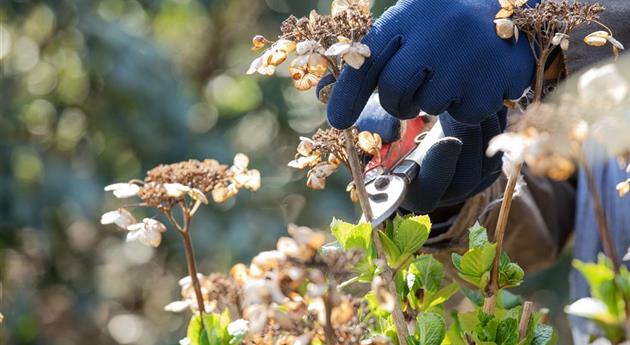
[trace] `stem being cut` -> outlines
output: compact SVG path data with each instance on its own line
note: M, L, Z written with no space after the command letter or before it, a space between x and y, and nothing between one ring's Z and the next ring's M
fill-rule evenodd
M407 345L408 330L400 302L393 279L393 271L387 264L387 260L384 248L378 235L378 231L372 231L372 240L375 246L379 261L383 262L383 269L382 278L385 280L388 292L394 297L394 307L392 314L400 345ZM369 203L367 191L365 189L364 180L358 156L353 145L353 138L351 128L344 130L346 149L355 186L362 211L367 222L371 223L373 219L373 214Z

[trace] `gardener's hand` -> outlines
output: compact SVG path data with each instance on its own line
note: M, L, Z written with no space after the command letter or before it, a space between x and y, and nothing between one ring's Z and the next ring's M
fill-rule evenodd
M411 185L405 201L402 206L405 210L418 214L426 214L440 207L458 204L491 185L501 174L501 154L490 158L485 155L489 140L503 131L506 125L506 110L501 110L496 114L492 115L477 125L469 125L458 122L447 113L443 113L438 118L446 138L440 140L429 150L421 165L420 173ZM379 104L376 95L371 98L356 124L359 130L366 130L378 133L382 136L384 142L390 142L399 139L400 121L386 112Z
M430 114L437 114L448 111L457 121L474 124L479 123L501 109L504 99L518 99L532 82L535 68L534 59L526 38L522 37L516 44L513 39L503 40L497 36L493 20L500 7L497 0L399 0L397 4L386 11L377 21L363 40L371 49L371 56L359 70L348 67L342 72L331 94L328 105L328 119L333 128L346 129L354 124L373 91L378 86L381 103L388 112L398 118L403 119L414 117L422 110Z

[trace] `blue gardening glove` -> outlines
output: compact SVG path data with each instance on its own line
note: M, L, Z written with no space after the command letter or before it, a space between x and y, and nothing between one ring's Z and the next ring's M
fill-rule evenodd
M465 124L457 121L448 113L442 113L438 118L446 137L436 142L428 152L423 162L418 176L412 183L402 206L405 210L418 214L426 214L438 208L458 204L488 187L500 176L502 163L501 154L497 154L493 157L487 157L485 153L490 139L504 131L506 124L506 111L503 109L476 125ZM386 143L399 138L400 121L386 112L378 103L378 96L374 95L369 101L356 124L359 129L379 133Z
M455 120L466 123L477 124L501 109L504 100L519 98L531 83L534 75L535 62L526 38L522 38L516 44L513 39L503 40L497 36L493 20L500 7L497 0L399 0L396 5L388 9L375 23L362 42L371 48L371 56L359 70L349 67L344 69L333 89L328 104L328 120L333 127L343 129L353 126L373 91L378 86L382 106L391 114L400 119L412 118L422 110L430 114L437 114L448 111Z

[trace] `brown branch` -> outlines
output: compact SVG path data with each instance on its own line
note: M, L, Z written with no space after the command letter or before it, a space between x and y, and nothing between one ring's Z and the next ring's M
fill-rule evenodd
M499 279L500 259L502 251L502 246L509 216L514 193L522 168L522 163L515 167L508 177L508 181L505 189L504 196L502 201L494 237L496 245L496 250L492 268L491 278L488 290L487 297L484 302L484 311L488 314L493 314L496 306L496 295L499 289Z
M388 291L394 298L394 308L392 315L397 332L397 334L400 345L407 345L407 341L408 331L403 312L393 279L393 270L388 266L386 254L383 246L378 235L378 231L372 231L372 240L375 245L378 258L383 261L383 271L382 276L386 283ZM369 204L367 192L365 188L364 180L359 159L353 144L352 129L346 129L344 132L347 154L349 159L351 170L360 204L367 223L371 223L373 219L373 214Z
M178 232L181 236L183 241L187 262L188 271L191 278L193 287L195 294L200 315L206 314L204 302L199 280L197 274L197 269L194 251L190 234L190 228L191 216L187 209L182 204L181 206L183 215L184 223L181 227L175 222L176 227L178 227ZM174 222L173 216L169 212L168 216L170 221Z
M621 264L616 248L608 227L606 216L601 200L601 198L595 182L589 165L585 158L581 158L581 163L586 177L589 190L593 204L598 225L598 229L605 255L609 257L613 263L617 272Z
M520 340L524 339L527 335L527 333L529 326L530 319L533 312L533 302L529 301L527 301L523 304L523 308L519 325L519 340Z

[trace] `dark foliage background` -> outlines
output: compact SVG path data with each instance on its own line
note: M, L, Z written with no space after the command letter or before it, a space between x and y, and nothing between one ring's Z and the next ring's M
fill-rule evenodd
M211 157L228 162L236 152L246 152L263 175L263 186L257 194L245 192L227 204L205 208L197 218L193 231L201 271L226 271L234 262L247 260L258 251L271 248L289 221L325 229L333 216L352 220L356 214L344 191L348 176L336 176L325 192L306 191L302 174L285 167L292 157L299 135L308 134L325 122L322 109L311 92L298 93L286 78L247 77L244 73L255 55L249 49L253 34L275 37L282 20L290 13L306 15L312 7L328 13L330 0L52 0L48 1L0 0L0 279L0 310L6 318L0 329L0 344L176 344L184 334L185 318L161 311L164 305L178 296L177 280L186 274L181 243L174 233L167 233L162 246L157 250L124 241L124 233L99 224L100 214L121 204L103 192L103 185L140 176L156 164ZM560 291L537 288L541 300L561 304ZM375 1L374 12L378 14L394 1Z

